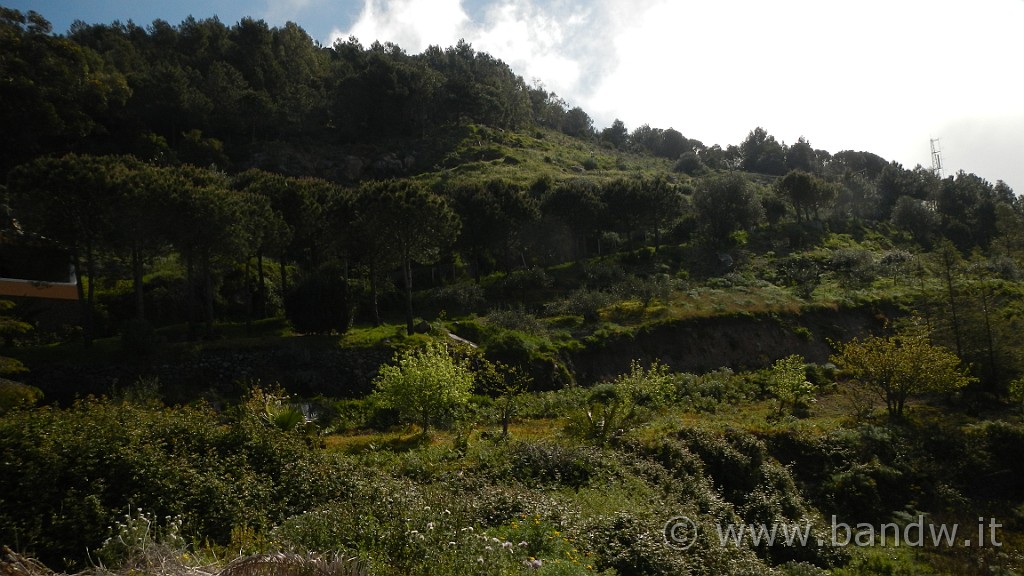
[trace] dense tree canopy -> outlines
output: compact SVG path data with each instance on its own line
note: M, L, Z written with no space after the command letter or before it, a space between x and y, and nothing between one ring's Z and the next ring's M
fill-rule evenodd
M700 226L703 239L713 247L728 247L732 233L751 228L760 222L764 212L755 194L753 185L743 177L737 174L729 174L704 178L693 196L693 203Z
M998 249L1019 259L1024 211L1010 187L962 172L943 179L921 166L908 169L866 151L816 151L805 137L788 147L759 126L739 145L706 145L676 130L642 124L630 132L620 119L600 130L588 114L537 83L528 87L506 64L464 42L411 54L394 44L345 39L325 48L293 23L278 28L248 17L230 26L214 18L148 25L75 23L66 36L56 36L40 14L1 9L0 26L4 72L0 171L6 176L4 198L17 225L72 252L90 321L95 289L113 290L118 281L131 279L131 304L96 314L97 332L112 331L129 316L154 321L213 321L228 314L249 319L278 314L295 283L323 279L323 285L351 287L351 306L377 324L397 308L396 287L405 292L400 307L408 325L414 317L413 284L427 290L468 275L486 286L486 275L585 260L613 251L696 240L717 250L731 250L758 234L764 211L772 224L759 246L792 251L822 231L878 222L891 227L904 248L930 248L947 238L960 254ZM543 166L521 166L531 147L542 148Z

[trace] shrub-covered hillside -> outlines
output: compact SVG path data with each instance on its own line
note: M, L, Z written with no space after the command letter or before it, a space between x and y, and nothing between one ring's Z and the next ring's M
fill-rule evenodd
M1024 205L1007 185L962 172L943 178L920 166L910 169L866 151L819 151L804 139L786 146L758 126L740 144L706 145L668 127L595 127L585 111L516 76L503 62L464 43L411 55L390 44L320 46L296 25L273 29L261 21L75 25L65 36L54 35L43 16L0 7L0 275L39 288L73 273L78 299L58 301L15 295L0 300L0 545L8 546L0 570L17 574L19 553L66 572L182 574L283 570L338 574L1014 574L1022 572L1022 457ZM959 536L918 546L907 540L957 525Z

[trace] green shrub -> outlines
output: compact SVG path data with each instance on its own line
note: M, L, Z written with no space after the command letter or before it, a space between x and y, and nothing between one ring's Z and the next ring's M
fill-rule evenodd
M843 248L832 252L827 264L830 271L835 275L841 286L848 288L863 288L870 285L878 276L878 267L875 262L872 252L863 249Z
M17 382L0 378L0 415L18 407L29 407L34 405L43 399L43 392L36 387L27 385Z
M110 529L130 505L158 517L180 516L185 537L214 544L227 544L236 528L246 526L261 530L342 491L342 483L350 474L339 459L314 451L303 435L279 431L259 414L243 408L227 419L204 407L170 408L90 399L63 410L48 408L11 412L0 418L0 460L7 468L0 476L0 542L15 543L53 567L83 561L87 550L97 550L112 533Z
M430 424L463 407L468 403L473 385L474 376L467 363L453 358L446 345L432 343L423 349L407 351L395 357L393 364L382 366L374 382L375 389L374 396L381 406L398 410L404 417L421 425L424 436L428 433Z
M450 315L459 315L468 314L486 305L486 298L484 289L478 284L473 282L462 282L457 284L433 288L424 295L423 303L426 307L438 311L444 310Z
M516 479L528 486L565 486L577 489L587 485L599 475L604 463L599 452L590 447L566 445L554 442L515 442L504 451L501 475Z
M599 311L603 308L608 306L616 301L616 296L608 292L586 289L576 289L565 297L548 303L545 307L545 314L554 316L565 315L582 316L585 320L593 322L600 320Z
M596 572L582 564L583 553L561 536L560 529L562 513L554 501L535 493L502 486L479 486L471 480L454 479L436 488L376 475L359 479L350 497L288 519L273 531L273 540L300 551L332 550L368 559L371 574L517 574L525 571L555 574L592 574Z
M809 405L815 400L816 386L806 380L806 372L804 359L798 355L791 355L775 362L771 370L769 381L769 391L775 396L779 404L778 413L779 417L787 410L794 415L806 415Z
M647 418L649 409L661 407L671 399L674 391L673 377L669 375L667 367L656 362L648 368L644 368L639 362L634 360L631 364L630 372L621 375L611 382L600 384L591 389L582 412L578 410L574 412L567 429L571 433L587 439L604 442L621 435Z
M757 394L756 386L751 379L746 376L734 373L730 368L722 368L702 375L697 375L685 373L677 376L675 380L676 397L679 402L693 410L707 412L715 412L720 404L734 404L755 398Z
M554 279L541 267L532 267L513 271L499 278L492 286L493 290L497 292L498 298L512 299L520 301L526 300L530 293L547 289L554 285Z
M493 309L483 318L487 325L500 328L506 330L512 330L530 334L543 334L547 331L545 325L534 315L528 312L519 306L519 308Z
M659 274L647 277L630 276L616 287L616 291L621 297L639 300L645 309L655 300L667 303L674 288L674 281L666 274Z
M685 574L690 572L686 555L678 553L664 544L664 519L638 518L635 513L621 512L612 516L598 519L586 529L590 542L598 557L598 568L603 569L612 569L618 574L663 575Z

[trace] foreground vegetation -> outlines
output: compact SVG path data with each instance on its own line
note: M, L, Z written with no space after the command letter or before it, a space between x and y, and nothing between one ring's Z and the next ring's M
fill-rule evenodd
M76 26L56 37L43 17L0 7L0 44L14 81L0 83L5 131L0 138L0 276L56 282L73 266L81 297L68 311L27 298L0 302L0 543L65 571L254 575L285 567L302 574L1018 574L1023 572L1024 350L1021 345L1024 205L1005 183L902 166L867 152L815 150L805 138L788 146L757 127L738 145L706 145L671 129L614 125L598 132L584 111L515 76L502 62L465 44L411 55L391 44L318 46L294 24L278 30L248 18L231 27L214 20ZM836 523L906 529L960 525L976 545L896 546L871 537L832 547ZM718 526L809 526L810 545L721 540ZM696 524L696 539L681 547L669 522L684 516ZM1000 524L979 548L979 518Z
M637 366L631 374L596 388L520 394L507 436L501 435L502 397L477 396L431 436L405 427L372 430L397 414L370 401L318 404L316 420L309 422L280 395L253 388L240 405L218 412L205 405L164 407L151 382L118 399L85 399L68 408L15 409L0 419L3 473L0 477L0 538L54 566L76 571L90 566L152 568L138 564L158 557L188 566L222 565L240 555L275 552L332 553L361 559L372 574L510 574L519 572L653 574L825 574L1009 574L1024 569L1020 548L1020 471L1024 424L1012 413L972 417L955 410L915 402L909 418L890 424L882 411L866 409L857 387L833 383L829 372L809 366L807 374L822 390L803 419L778 410L771 393L774 370L740 375L724 370L697 377ZM959 523L973 531L979 516L998 518L1000 548L860 546L722 545L715 527L727 524L810 524L814 538L831 539L832 522L908 525L922 515L934 524ZM665 522L682 514L700 526L696 544L686 551L666 546Z

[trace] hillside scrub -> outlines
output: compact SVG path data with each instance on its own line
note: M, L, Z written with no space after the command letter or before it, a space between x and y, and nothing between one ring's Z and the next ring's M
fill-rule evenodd
M76 25L57 36L41 14L0 7L0 49L5 65L0 114L0 279L75 274L79 299L61 305L17 296L0 302L0 543L61 570L100 574L207 573L243 556L224 576L287 570L414 574L1021 574L1024 374L1024 205L1010 187L963 171L943 177L923 167L907 168L868 152L815 150L804 137L789 146L758 126L740 144L707 144L650 124L596 128L590 115L465 42L412 54L391 43L344 40L324 47L293 23L277 28L257 19ZM999 518L1006 547L789 546L758 540L722 545L717 526L806 525L812 538L830 538L829 520L905 526L921 517L936 525ZM686 516L699 528L688 548L676 545L669 519Z
M661 409L607 435L577 439L560 435L550 422L524 435L526 418L576 416L583 396L569 391L526 393L506 438L483 433L498 420L482 421L467 436L440 428L427 440L373 433L358 450L323 449L346 437L321 436L314 428L286 425L282 396L256 389L239 405L219 413L205 406L170 408L152 400L82 400L70 408L19 408L0 416L1 456L11 474L0 475L0 538L54 566L82 567L86 549L110 566L141 566L140 541L176 558L275 553L336 553L358 559L377 574L466 572L460 566L480 566L481 573L516 574L534 562L563 574L627 573L641 565L647 574L718 574L751 571L843 568L859 574L867 552L839 547L797 547L759 543L722 547L715 526L779 522L809 526L813 537L827 539L831 514L844 523L885 522L908 508L948 520L969 518L982 508L1012 501L1020 495L1012 479L1019 465L1020 424L997 421L936 423L934 412L915 410L896 427L879 420L858 426L811 415L804 424L772 417L776 410L752 384L765 376L724 374L686 375L636 366L613 383L623 415L633 413L632 403ZM664 522L681 513L702 527L695 545L683 552L664 545ZM1011 538L1018 520L1010 515L1004 529ZM143 529L152 542L132 535Z

